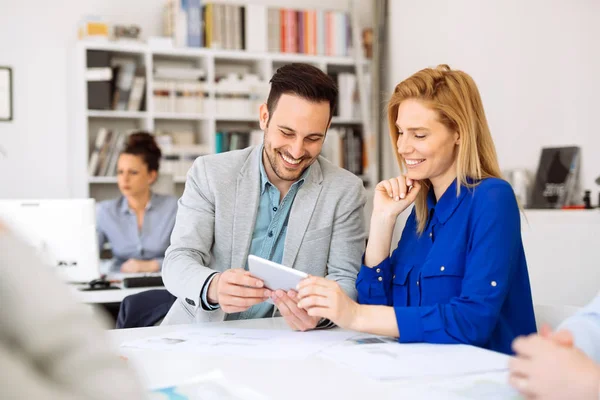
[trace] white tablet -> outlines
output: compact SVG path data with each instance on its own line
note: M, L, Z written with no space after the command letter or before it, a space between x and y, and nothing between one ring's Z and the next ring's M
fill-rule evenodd
M249 270L253 276L264 281L265 287L271 290L296 290L296 287L299 282L309 276L305 273L285 266L253 255L249 255L248 262ZM271 302L270 298L268 301Z

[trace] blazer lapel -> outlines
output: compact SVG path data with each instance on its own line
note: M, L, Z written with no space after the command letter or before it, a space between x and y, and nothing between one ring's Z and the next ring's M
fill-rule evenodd
M231 249L231 268L245 268L247 258L249 251L257 213L260 190L260 174L258 162L260 161L259 153L263 146L259 146L251 153L241 170L238 176L235 192L235 204L233 218L233 227Z
M302 241L307 229L318 200L322 187L323 176L318 160L312 164L308 178L297 192L290 212L285 242L283 258L283 265L293 267L296 258Z

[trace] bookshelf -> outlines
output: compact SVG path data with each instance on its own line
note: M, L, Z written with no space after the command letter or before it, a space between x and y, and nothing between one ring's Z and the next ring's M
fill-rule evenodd
M140 129L155 134L164 153L161 168L170 163L164 159L169 156L184 158L190 167L196 156L218 152L220 145L219 132L231 138L236 136L236 142L250 144L244 136L257 137L258 123L258 106L265 101L268 93L268 81L277 68L292 62L309 63L337 78L341 74L356 74L355 85L359 95L352 105L354 111L343 116L334 115L330 132L343 135L347 131L360 136L361 164L355 172L367 186L375 184L378 178L375 135L370 129L368 102L368 75L371 70L370 61L362 57L362 48L352 56L324 55L248 50L229 50L217 48L195 48L185 47L159 48L146 43L78 41L75 46L73 93L75 112L73 122L73 156L81 167L77 169L74 195L80 197L93 197L98 201L119 196L114 168L119 142L118 137L131 130ZM119 89L119 71L129 68L133 72L131 79L140 78L143 82L143 94L138 104L126 104L124 109L88 109L88 101L91 95L90 76L94 79L90 58L90 54L109 58L114 76L111 83L114 91ZM178 71L189 72L195 87L178 87L167 79L158 77L157 71ZM108 148L103 167L100 159L96 168L91 168L90 159L100 143L99 136L105 135L102 130L115 132L112 139L103 141ZM156 94L187 92L197 94L196 102L175 108L173 101ZM247 30L249 24L258 25L265 21L256 21L256 15L267 15L267 6L246 5L253 10L245 15L255 19L245 21ZM179 167L169 171L175 178L177 196L183 192L186 168ZM358 29L352 29L354 43L360 43ZM129 88L129 95L136 89L134 82ZM104 108L113 108L117 102L112 98L113 103ZM173 145L160 140L170 138ZM114 70L114 65L121 65L120 69Z

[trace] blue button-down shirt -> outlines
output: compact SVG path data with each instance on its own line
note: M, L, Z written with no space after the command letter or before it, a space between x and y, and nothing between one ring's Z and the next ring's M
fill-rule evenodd
M260 182L261 188L256 220L249 253L278 263L282 262L289 215L293 202L298 191L308 176L310 167L303 173L299 180L293 183L284 198L280 201L281 193L269 180L264 167L262 157L264 151L259 151ZM244 312L228 314L226 319L231 320L261 318L269 316L273 313L273 304L263 302L250 308ZM202 295L202 302L206 309L216 309L207 304L207 291L214 274L204 287ZM248 269L247 262L245 268Z
M558 330L564 329L570 331L573 335L575 341L575 345L596 362L600 364L600 293L596 298L589 304L574 315L568 318L559 326Z
M102 248L106 242L110 243L114 261L110 272L118 271L123 263L129 259L150 260L156 260L162 266L165 252L170 243L170 236L175 223L177 208L177 198L153 193L149 202L146 207L142 228L138 230L136 213L130 209L126 198L122 196L116 199L100 202L97 206L97 219L96 223L98 236L99 247Z
M432 188L428 194L429 217L425 231L419 236L414 209L408 219L397 248L391 256L372 269L362 265L357 280L358 298L360 303L394 306L401 342L466 343L510 354L513 338L536 331L530 284L520 230L520 214L514 193L507 182L494 178L486 178L473 188L462 187L457 197L456 179L437 202Z

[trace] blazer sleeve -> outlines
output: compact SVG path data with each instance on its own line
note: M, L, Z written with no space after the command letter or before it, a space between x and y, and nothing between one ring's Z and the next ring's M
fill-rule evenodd
M572 333L575 341L575 346L581 350L589 357L593 359L596 363L600 363L600 292L593 301L579 311L574 315L568 318L559 326L558 330L567 330Z
M366 236L363 211L366 200L365 190L361 182L357 181L354 185L350 187L335 218L333 226L327 265L327 274L326 278L336 281L348 296L353 299L357 298L356 285L356 278L360 265L361 256L364 252Z
M483 346L489 339L495 327L514 275L521 237L519 208L510 185L494 185L478 195L484 195L474 208L471 223L471 235L460 296L451 299L448 303L428 306L408 307L394 307L400 334L399 342L460 343Z
M171 243L165 254L162 270L163 280L167 289L175 296L182 299L196 311L200 305L201 292L205 282L214 271L206 266L210 263L210 252L214 239L215 208L214 203L214 197L207 178L204 158L200 157L194 163L188 173L184 192L178 203L177 215L170 242Z

